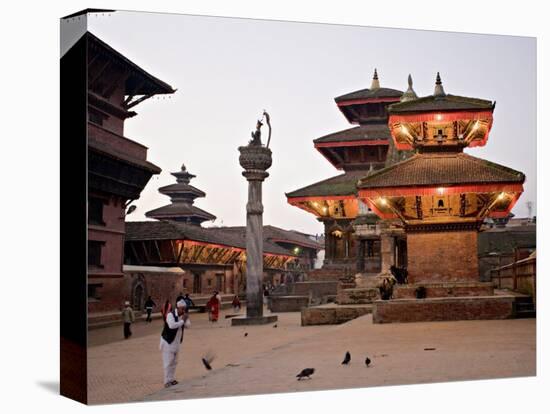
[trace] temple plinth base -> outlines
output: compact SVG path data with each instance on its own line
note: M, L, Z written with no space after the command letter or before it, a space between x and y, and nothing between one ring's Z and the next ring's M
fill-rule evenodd
M356 288L367 289L372 289L381 287L385 278L391 276L390 272L385 273L373 274L359 273L355 275L354 279Z
M497 296L445 297L441 298L381 300L373 302L373 323L393 323L439 321L474 320L508 319L514 317L514 310L515 296Z
M240 317L232 318L232 326L239 326L262 325L274 323L278 320L277 315L270 315L266 316L250 317L243 316L245 317Z
M445 297L458 297L481 296L492 296L494 293L494 288L492 282L455 282L451 283L428 283L424 284L420 283L398 285L394 285L392 299L411 299L416 298L416 291L419 287L423 287L425 290L426 298Z

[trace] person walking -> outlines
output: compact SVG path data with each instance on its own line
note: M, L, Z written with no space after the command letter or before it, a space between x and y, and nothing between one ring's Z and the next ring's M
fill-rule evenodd
M221 302L218 298L219 296L217 290L216 292L215 290L213 295L209 300L206 305L207 308L209 313L209 320L212 322L216 322L218 321Z
M176 308L168 313L164 322L164 327L161 335L159 348L162 353L164 376L164 386L169 387L178 383L175 379L175 375L178 359L178 355L184 334L184 329L190 327L191 323L185 300L181 300L176 303Z
M134 312L131 306L129 301L125 301L125 307L122 311L122 315L124 326L123 332L124 334L124 338L127 339L132 335L131 328L131 324L135 321L135 317Z
M270 294L269 290L267 286L264 286L263 295L263 304L266 305L268 304L268 298Z
M240 311L241 305L238 295L235 295L232 301L232 304L234 312L236 312Z
M190 309L195 307L195 305L189 294L190 293L186 293L183 299L186 303L187 305L187 310L189 311Z
M145 301L144 306L146 310L147 317L146 318L146 322L152 322L152 318L151 317L153 309L156 305L156 303L152 300L151 296L148 296L148 299Z

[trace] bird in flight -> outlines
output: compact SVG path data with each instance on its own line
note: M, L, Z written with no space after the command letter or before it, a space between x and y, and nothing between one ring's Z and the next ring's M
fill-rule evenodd
M345 355L345 357L341 364L344 365L348 365L351 360L351 355L349 351L347 351Z
M211 364L215 357L215 356L212 352L208 351L201 359L201 360L203 364L207 370L212 370L212 368Z
M276 328L279 326L276 324L272 326L274 327L272 328Z
M244 334L245 337L249 335L248 334L246 331Z
M370 358L368 357L366 357L365 363L368 368L371 362Z
M310 376L315 372L315 369L313 368L305 368L307 369L303 369L296 377L300 380L306 377L310 380Z

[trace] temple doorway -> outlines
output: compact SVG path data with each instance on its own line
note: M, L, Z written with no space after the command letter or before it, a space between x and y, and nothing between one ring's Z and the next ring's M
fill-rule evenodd
M396 266L400 268L406 268L407 266L407 245L406 238L396 238L395 247L396 251L395 252L395 258Z
M194 273L193 274L193 293L196 294L200 294L202 289L201 276L200 274Z
M133 306L134 310L142 310L144 295L144 290L143 285L139 284L137 284L134 289L133 296Z

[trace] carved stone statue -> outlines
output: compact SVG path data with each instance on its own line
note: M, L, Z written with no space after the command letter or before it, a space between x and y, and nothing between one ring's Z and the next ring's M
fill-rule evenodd
M252 139L249 143L249 145L254 146L260 146L262 145L261 138L261 128L263 124L261 120L258 120L256 126L256 131L251 132Z
M270 117L268 113L264 109L263 116L261 120L257 120L256 130L251 132L252 140L248 142L250 146L262 146L261 137L261 127L263 126L263 122L264 118L269 128L269 133L266 148L268 148L270 143L271 135L271 130Z

